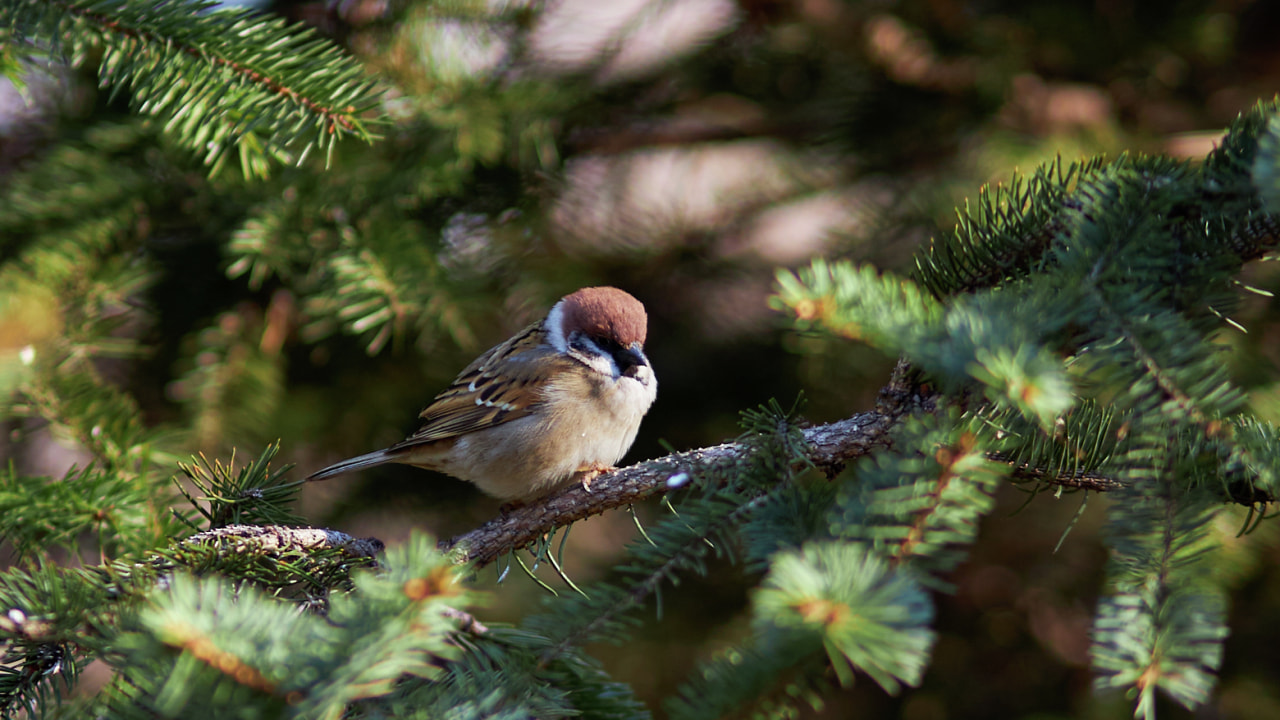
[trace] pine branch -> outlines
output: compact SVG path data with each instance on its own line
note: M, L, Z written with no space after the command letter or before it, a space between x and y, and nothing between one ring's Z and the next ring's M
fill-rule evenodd
M813 261L808 268L777 273L779 292L772 302L774 307L794 312L800 329L820 329L846 338L864 341L886 353L906 356L949 394L978 380L987 398L1000 407L1015 407L1047 428L1075 402L1065 368L1053 349L1053 339L1070 316L1063 312L1055 312L1047 297L1027 297L1006 293L963 297L944 304L919 285L868 266L857 267L847 262ZM1003 322L989 322L995 316Z
M272 469L271 462L279 448L278 442L266 447L258 459L237 468L234 450L230 462L223 464L221 460L210 461L202 454L188 463L178 463L179 468L200 495L195 496L175 478L180 493L189 501L196 512L206 520L211 528L227 525L301 523L302 519L290 511L288 507L296 497L302 482L284 483L283 476L293 465Z
M144 706L163 717L218 718L245 713L245 708L259 708L258 716L279 717L286 705L293 706L293 716L316 718L342 718L353 704L387 702L404 680L439 677L442 664L461 654L452 639L459 623L453 606L469 604L471 596L457 581L456 571L434 549L434 540L416 532L406 543L389 550L381 567L352 574L352 592L329 595L325 614L300 612L296 605L262 589L212 574L176 572L143 598L135 611L122 614L117 634L104 658L119 670L116 681L105 692L106 715L116 718L131 707Z
M827 667L825 656L820 661L814 650L820 643L815 634L773 632L764 634L749 644L727 648L709 660L701 662L693 674L666 702L667 716L673 720L702 720L706 718L749 717L758 720L795 717L799 708L806 705L816 711L822 710L822 693L830 689L822 676Z
M958 211L957 228L917 253L915 278L938 297L994 287L1006 279L1025 275L1048 252L1055 237L1064 230L1063 213L1082 209L1080 200L1069 195L1067 189L1099 174L1104 166L1101 157L1063 166L1060 158L1039 168L1028 179L1014 174L1008 185L984 186L971 206L967 201L964 211Z
M1152 431L1134 441L1127 454L1126 487L1108 513L1107 538L1113 557L1107 574L1114 591L1100 601L1095 620L1092 651L1096 689L1123 688L1138 696L1135 717L1144 720L1155 717L1155 693L1158 688L1190 710L1202 705L1213 687L1222 657L1222 640L1227 636L1225 605L1220 588L1214 585L1207 561L1212 547L1208 527L1220 507L1215 498L1186 492L1178 477L1186 469L1173 450L1177 440Z
M332 153L337 138L350 135L369 142L375 138L364 115L376 106L379 92L356 63L310 29L286 26L283 20L243 10L217 10L209 0L177 0L161 3L128 0L14 0L0 5L0 26L25 58L37 54L36 48L49 47L78 65L101 56L97 66L103 84L117 93L128 88L141 110L166 118L166 130L191 150L202 153L216 172L234 148L246 175L266 176L269 158L298 163L315 147Z
M849 687L854 681L852 669L864 671L888 693L897 693L903 685L915 686L920 683L936 636L931 626L934 616L933 602L916 574L896 571L891 562L862 543L833 540L807 543L800 551L779 552L754 599L753 625L758 635L772 632L817 634L842 685Z
M450 640L463 650L459 657L443 663L441 676L430 682L409 682L401 685L410 691L381 708L383 713L367 717L484 719L553 718L585 717L606 720L651 720L651 716L627 685L612 680L591 657L577 650L544 665L538 661L546 642L541 636L516 629L496 627L482 634L468 631L465 614L461 614L464 622ZM441 611L445 617L458 618L449 607Z
M967 414L969 430L983 438L987 445L989 459L1010 465L1013 483L1037 483L1037 491L1049 486L1102 492L1119 489L1123 485L1102 469L1108 467L1124 434L1124 428L1131 416L1087 397L1079 401L1056 423L1052 432L1046 433L1018 413L981 410Z
M894 449L867 459L860 465L856 483L842 483L828 517L830 533L839 538L861 542L896 567L908 567L921 585L946 592L954 590L947 578L968 555L968 548L975 540L980 519L995 506L995 490L1011 469L990 459L978 435L968 431L954 412L908 419L894 437Z
M1278 153L1272 117L1280 104L1263 101L1233 122L1226 135L1193 177L1186 165L1163 158L1121 156L1108 163L1102 156L1063 167L1061 159L1044 165L1027 178L1015 175L1008 184L981 188L977 199L960 212L956 229L933 242L917 254L915 279L939 298L987 289L1040 270L1052 260L1055 243L1072 228L1072 214L1092 222L1097 209L1089 209L1093 195L1123 172L1137 170L1148 175L1182 175L1197 185L1165 215L1187 228L1201 228L1214 240L1213 249L1231 252L1241 264L1262 257L1280 247L1280 218L1277 214L1274 164Z
M269 92L297 103L323 118L330 134L336 131L334 126L339 126L350 132L357 132L357 123L346 113L301 93L285 84L283 80L254 69L231 58L211 55L207 49L193 45L175 44L175 49L194 59L230 70L232 74L262 87ZM77 3L64 0L49 0L51 4L76 17L82 18L106 32L154 45L173 43L173 39L139 26L128 26L119 19L92 10Z

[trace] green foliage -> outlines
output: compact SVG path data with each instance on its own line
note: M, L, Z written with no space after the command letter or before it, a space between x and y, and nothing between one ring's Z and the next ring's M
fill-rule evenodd
M1094 683L1100 688L1124 688L1137 697L1136 718L1155 717L1155 693L1158 688L1189 709L1206 702L1222 661L1222 644L1227 636L1225 601L1221 591L1210 582L1210 569L1200 560L1213 549L1207 541L1206 527L1218 508L1214 504L1176 495L1171 489L1160 490L1134 483L1125 490L1110 517L1114 591L1098 603L1092 661L1098 675Z
M369 562L340 548L277 547L267 555L261 546L231 535L182 538L184 518L169 508L173 495L158 496L159 482L141 482L138 476L91 466L60 479L23 478L10 470L5 479L5 539L34 559L30 568L13 567L0 574L0 604L8 613L0 622L6 670L0 678L0 712L49 710L52 699L76 682L80 668L91 660L135 649L128 633L138 605L162 588L171 588L176 606L165 606L189 623L192 608L206 608L210 615L200 622L264 622L274 628L299 617L296 607L264 610L255 606L241 619L220 603L241 607L226 580L192 584L179 571L237 579L237 588L256 586L282 602L324 603L333 589L388 593L373 582L352 585L351 571ZM219 518L263 521L293 518L283 506L296 495L296 485L282 485L280 472L271 473L267 465L278 448L273 446L241 472L217 462L186 467L196 485L210 494L208 509L189 496L195 508L213 524ZM78 553L86 536L96 541L100 564L70 570L47 563L47 551L57 545ZM138 694L142 685L117 688L123 694L111 701L153 704ZM161 705L177 708L190 700L170 685ZM421 563L402 552L392 558L409 568ZM413 546L418 554L436 552L428 540ZM209 675L216 687L232 690L220 674ZM173 668L162 664L150 666L161 679ZM188 678L199 666L188 663L181 674ZM148 665L142 656L126 655Z
M1280 466L1274 460L1274 450L1280 442L1280 435L1274 425L1248 417L1232 418L1232 429L1224 435L1231 440L1221 449L1226 453L1224 486L1234 499L1245 504L1266 503L1265 498L1273 498L1280 494Z
M853 683L855 669L866 673L888 692L898 692L902 684L919 685L934 641L932 600L911 573L897 571L890 560L860 542L822 541L805 544L801 549L779 551L772 559L770 570L753 598L752 637L744 646L728 648L700 667L697 675L667 705L673 718L723 717L749 707L756 718L788 717L799 703L821 708L821 697L815 690L824 686L824 672L829 669L843 686Z
M968 430L983 439L990 451L1014 468L1035 469L1038 474L1029 479L1034 483L1050 478L1076 478L1098 472L1110 462L1121 439L1128 431L1125 427L1129 415L1118 412L1115 406L1101 403L1095 399L1082 399L1060 418L1051 433L1045 433L1017 413L1009 411L975 412L967 418Z
M245 176L266 177L272 161L301 162L316 148L331 157L338 139L351 136L370 142L373 138L367 117L377 106L378 94L359 66L307 28L288 28L282 20L255 15L247 9L217 10L209 0L183 0L158 4L136 0L10 0L0 5L0 38L28 60L49 42L55 55L78 66L95 59L101 81L115 92L130 91L135 107L164 120L166 130L184 146L201 154L214 173L236 157Z
M175 478L178 489L205 520L209 528L217 528L232 524L301 524L303 519L289 511L288 507L297 497L301 481L283 482L283 476L292 466L288 465L272 470L269 463L279 451L279 443L266 447L258 459L236 471L234 452L229 463L225 466L218 460L211 462L202 455L196 463L178 464L184 475L202 495L197 498L184 488L182 482Z
M415 687L398 702L390 704L384 714L376 714L372 717L413 718L456 717L461 718L543 718L588 717L612 720L639 720L651 717L625 684L611 680L594 660L578 649L562 653L553 660L544 660L543 652L547 646L546 639L537 635L507 628L494 628L480 636L457 638L463 654L445 667L439 681Z
M440 664L456 656L458 649L447 640L456 624L444 611L450 605L468 602L451 569L428 537L418 535L388 555L382 572L356 574L353 594L331 598L326 618L304 613L249 588L236 588L225 579L197 579L177 574L133 614L122 621L121 634L113 645L123 655L115 661L129 670L128 681L108 694L107 704L146 705L164 717L217 717L245 713L250 707L265 716L281 715L287 707L289 717L339 718L351 702L369 702L392 693L400 676L432 678L440 673Z
M768 568L770 558L779 550L796 550L808 540L827 539L829 526L827 517L841 485L810 473L801 476L771 495L770 500L751 513L742 524L739 531L747 567L754 571L762 571Z
M61 701L64 693L74 685L87 660L85 656L77 654L70 643L62 639L54 639L55 634L71 635L60 628L49 627L48 621L63 623L90 605L102 602L102 596L87 594L76 583L63 586L37 588L58 599L57 605L43 609L51 611L46 618L36 617L33 624L29 615L17 606L12 607L0 621L0 637L5 638L4 650L0 657L0 710L6 718L15 716L17 712L36 715ZM15 590L25 591L51 578L10 572L0 579L0 597L7 599L15 596ZM27 627L36 623L39 635L33 637Z
M939 298L976 288L991 288L1018 279L1035 270L1058 230L1059 213L1070 204L1070 192L1080 183L1097 175L1104 164L1102 157L1064 164L1060 157L1040 167L1029 177L1013 174L1008 183L981 187L975 201L966 201L964 211L957 211L957 225L953 231L931 241L928 249L916 255L916 274L922 285Z
M1280 106L1280 96L1260 102L1248 111L1238 115L1227 130L1226 134L1206 159L1201 169L1203 177L1202 192L1221 204L1221 209L1212 220L1225 228L1237 230L1238 252L1250 256L1258 250L1253 233L1238 231L1252 223L1266 220L1266 215L1275 211L1269 202L1273 191L1267 179L1266 168L1272 157L1273 147L1269 129Z
M945 591L953 589L944 578L966 558L968 546L976 540L979 519L993 508L995 488L1008 472L1008 465L990 460L976 437L955 426L938 426L930 419L904 426L894 443L905 451L882 453L860 470L857 483L843 485L829 517L832 536L864 542L899 567L913 570L922 585Z
M755 638L753 647L729 647L700 665L694 679L682 685L679 695L667 701L668 716L677 720L696 720L700 718L729 716L746 706L752 707L751 718L789 718L801 704L822 710L821 690L827 689L821 679L821 664L814 660L819 654L820 633L774 631ZM847 661L837 655L831 660L843 664ZM790 671L794 676L779 682Z
M321 186L311 178L291 178L277 198L263 204L236 230L227 246L228 276L245 279L254 290L281 281L302 297L303 336L318 341L340 332L364 338L369 355L380 353L394 339L403 347L406 338L417 337L424 347L442 333L462 346L474 348L476 338L462 310L460 280L468 279L465 264L447 262L446 229L423 222L424 205L459 191L454 179L417 177L422 169L406 166L393 156L377 162L367 160L346 170L341 178ZM508 248L494 241L481 247L487 270L499 269ZM416 154L405 147L427 144L419 137L401 137L390 153ZM473 230L484 239L493 230L482 226Z
M95 489L87 497L104 503L93 509L109 529L116 513L136 514L141 502L160 500L154 485L129 482L154 471L152 462L172 462L170 429L144 423L138 401L103 373L105 363L144 354L130 327L146 318L134 309L155 279L154 266L135 252L143 236L140 203L133 197L147 185L137 164L120 159L154 137L133 124L106 123L53 150L47 159L7 178L0 207L0 248L7 260L0 269L0 308L3 312L4 342L0 349L0 406L6 416L47 423L55 438L85 448L105 477L87 469L81 479ZM112 540L149 546L156 537ZM152 534L170 530L162 524L146 524ZM22 485L34 491L42 482Z
M15 417L41 418L48 420L56 437L87 447L96 458L113 471L130 474L146 469L155 454L154 445L163 439L163 432L144 426L135 398L104 380L87 358L70 349L63 357L48 358L39 350L32 350L36 355L33 372L19 388L8 410Z
M436 258L421 241L420 230L409 225L388 232L376 230L357 240L354 228L344 227L340 231L344 241L323 260L324 285L337 291L312 299L306 310L321 331L328 324L337 323L348 333L369 337L366 350L372 355L384 348L392 337L404 337L412 331L423 332L438 324L452 329L455 336L469 337L449 311L450 299L444 290L443 269Z
M26 452L0 476L0 538L27 564L0 572L0 714L75 717L648 718L646 706L583 648L597 642L632 643L646 606L664 629L683 599L672 588L694 576L738 572L753 589L748 610L708 631L717 649L666 704L673 718L793 717L867 676L890 694L922 682L936 635L935 618L1005 480L1034 491L1109 487L1107 584L1095 615L1092 653L1098 688L1128 690L1149 718L1158 690L1189 708L1206 702L1222 660L1227 598L1208 562L1220 542L1209 526L1226 502L1248 506L1250 531L1279 492L1280 436L1251 410L1227 363L1241 264L1273 251L1280 236L1280 138L1273 101L1242 115L1201 164L1140 155L1057 161L980 191L903 275L837 260L779 272L776 306L797 316L799 353L855 339L915 367L884 396L870 456L829 477L811 471L804 421L775 402L743 414L740 458L693 474L611 574L510 627L484 627L460 611L480 600L423 534L373 560L319 535L283 545L273 526L308 523L291 506L300 488L275 459L283 441L303 461L388 439L416 403L503 330L536 317L563 289L594 282L647 284L664 389L714 367L737 394L768 395L752 372L787 373L736 355L698 366L680 335L681 295L720 309L740 251L773 208L750 192L692 223L626 216L653 184L634 168L703 150L795 153L771 181L821 196L850 189L844 168L925 169L905 192L888 176L887 211L865 223L890 240L902 208L943 194L924 176L977 159L939 151L970 139L946 130L1002 107L1001 126L1018 121L1026 62L1051 94L1057 63L1010 29L1032 27L1010 13L998 33L957 13L940 53L900 13L844 5L828 28L801 13L754 13L687 63L662 69L626 43L634 33L671 23L671 8L654 2L599 39L598 57L575 66L540 44L555 4L335 3L326 28L360 55L274 17L191 0L0 0L0 72L21 81L34 63L80 68L149 119L121 119L107 94L58 117L0 182L0 416L13 446L46 438L79 452L71 469L31 470ZM717 405L711 376L666 393L647 426L658 436ZM115 672L102 695L68 702L83 667L100 660ZM888 257L882 249L834 240L833 256ZM847 379L863 369L840 349L829 354ZM840 27L866 28L867 42L848 47ZM829 408L857 395L827 382ZM320 149L333 173L305 161ZM1149 86L1119 73L1113 87ZM753 249L755 265L785 261ZM671 462L671 485L689 469Z
M1230 382L1219 335L1236 300L1230 286L1243 261L1276 243L1250 180L1268 177L1270 103L1237 121L1220 148L1198 167L1161 158L1127 157L1068 166L1054 161L1023 182L985 192L954 234L931 247L918 261L918 277L944 304L908 283L865 267L817 262L797 275L779 274L780 304L792 310L802 328L817 327L907 357L944 391L940 403L967 410L967 419L952 428L907 430L854 490L842 490L836 499L831 534L861 540L923 571L927 584L946 588L940 577L964 557L945 550L949 543L969 544L996 483L1011 468L1025 469L1036 484L1050 478L1069 486L1100 476L1124 487L1111 511L1112 593L1098 608L1093 652L1101 687L1129 687L1138 697L1138 717L1152 716L1156 688L1190 708L1207 699L1226 634L1221 591L1204 585L1204 525L1223 501L1255 505L1270 499L1278 460L1270 427L1244 414L1243 394ZM922 563L909 556L924 547Z
M845 686L853 681L851 668L862 670L889 692L899 691L901 684L916 685L921 680L935 636L930 627L934 613L930 597L909 574L895 571L889 561L860 543L830 542L807 545L798 552L787 552L776 556L753 605L758 634L773 632L812 634L821 642L838 677Z
M163 498L157 497L150 486L137 483L135 477L96 465L83 468L73 468L60 478L22 476L11 467L0 475L0 537L22 556L59 548L71 553L79 553L89 537L100 554L110 557L146 550L168 539L178 529L176 523L165 522L166 515L160 508Z
M891 353L903 353L952 389L971 379L979 380L990 400L1017 408L1047 427L1072 401L1065 369L1041 343L1064 323L1067 317L1046 318L1043 308L1000 294L971 299L959 298L948 309L908 280L878 275L872 267L855 268L846 263L829 264L818 260L797 275L779 272L779 303L796 314L803 328L820 327L849 339L862 339ZM1003 323L992 322L993 317L1002 317Z
M91 570L68 571L50 567L8 571L0 577L0 604L12 609L0 626L12 668L0 681L4 709L38 706L58 684L74 684L78 668L94 656L108 661L122 671L98 700L110 711L126 718L144 707L163 716L214 717L251 712L275 715L287 708L298 717L337 717L351 704L389 696L402 676L435 677L459 649L449 639L458 626L452 609L470 601L449 564L427 536L415 535L408 543L389 552L379 572L350 573L367 560L312 550L293 564L287 556L277 557L271 579L246 567L264 560L241 544L182 543L137 563L119 562ZM279 591L299 579L298 571L314 581L324 578L319 590L347 586L351 592L328 597L325 616L298 611L297 598Z
M4 236L6 256L30 247L21 267L39 279L69 281L81 267L75 261L77 257L72 251L78 246L101 251L110 247L109 240L136 216L135 209L127 200L135 197L145 186L145 180L132 163L121 162L137 147L154 139L154 134L141 129L138 122L107 122L89 129L81 138L54 147L44 160L6 178L4 189L8 200L0 209L0 236ZM6 272L12 273L17 269L6 265Z

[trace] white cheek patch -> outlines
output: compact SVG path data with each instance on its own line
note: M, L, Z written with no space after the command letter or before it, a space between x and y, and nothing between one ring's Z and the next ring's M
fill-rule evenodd
M590 358L588 363L591 367L602 374L616 379L620 376L621 372L616 363L611 356L605 355L595 355Z
M548 341L556 351L563 354L568 352L568 344L564 333L563 324L564 316L563 299L555 304L548 314L545 323Z

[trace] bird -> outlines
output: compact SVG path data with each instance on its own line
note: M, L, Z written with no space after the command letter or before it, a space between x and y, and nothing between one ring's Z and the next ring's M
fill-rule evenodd
M312 481L389 463L400 463L438 471L476 485L483 492L516 507L578 481L589 491L591 480L612 468L631 448L643 418L656 398L657 380L643 347L647 338L647 314L642 303L627 292L613 287L584 287L559 299L545 317L480 355L420 413L421 427L406 439L386 448L345 460L311 474L305 480Z

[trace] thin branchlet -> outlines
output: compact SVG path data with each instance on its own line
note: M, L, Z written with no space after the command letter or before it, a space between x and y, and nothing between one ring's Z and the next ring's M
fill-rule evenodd
M329 134L336 132L335 126L340 126L351 133L357 131L357 127L344 110L338 110L288 87L284 82L230 59L213 54L202 48L186 44L169 37L161 37L148 30L127 26L118 20L86 9L74 3L63 0L52 0L52 4L70 14L92 23L104 31L150 44L174 48L195 59L228 69L252 83L264 88L269 92L293 101L325 119Z

